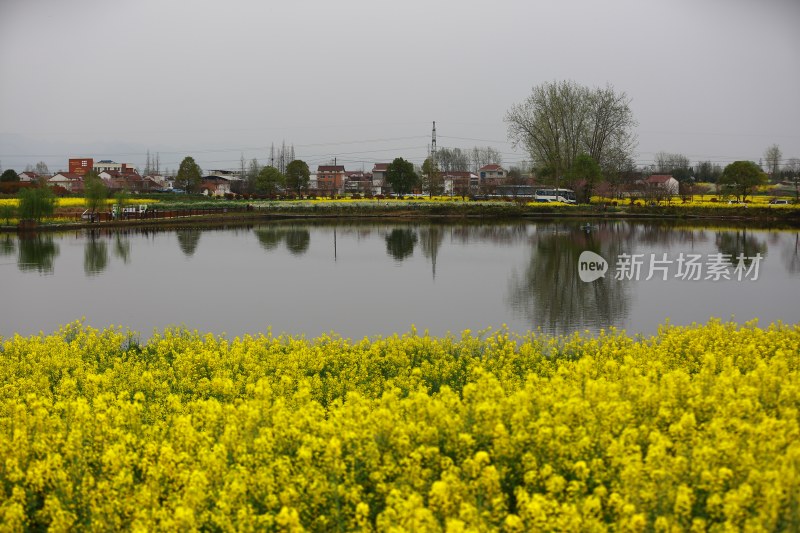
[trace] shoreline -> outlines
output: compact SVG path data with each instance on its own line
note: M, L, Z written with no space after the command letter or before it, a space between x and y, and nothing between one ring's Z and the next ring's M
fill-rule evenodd
M253 206L252 210L223 213L190 215L170 218L149 218L105 221L91 223L82 221L48 223L27 227L0 224L0 233L23 233L107 228L168 227L191 225L243 223L296 220L305 221L356 219L391 219L448 221L469 220L525 220L580 219L655 220L746 223L751 222L761 225L795 228L800 227L800 210L780 210L767 207L735 208L699 208L670 206L636 207L629 209L590 207L586 208L541 206L531 207L498 203L488 204L426 205L422 204L404 205L319 205ZM720 213L714 211L728 211Z

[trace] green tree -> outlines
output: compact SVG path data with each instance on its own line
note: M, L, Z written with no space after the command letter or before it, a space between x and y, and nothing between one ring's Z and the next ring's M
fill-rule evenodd
M15 217L16 213L16 207L12 205L6 204L0 204L0 219L4 219L6 225L10 225L10 219Z
M104 204L108 194L108 190L105 184L95 171L91 169L84 177L84 194L87 207L91 215L91 220L94 221L96 211Z
M715 183L718 179L722 172L721 166L713 164L709 161L700 161L697 165L695 175L697 182Z
M199 166L192 157L187 156L182 160L175 178L175 184L178 188L182 188L188 193L197 191L200 185L202 178L202 172Z
M293 160L286 166L286 186L299 194L308 189L310 181L310 171L307 163L301 160Z
M17 173L12 169L6 169L0 176L0 182L16 182L20 181Z
M601 171L600 167L597 163L590 155L584 153L577 156L567 174L568 179L574 188L580 181L582 184L579 201L587 203L590 201L592 193L596 183L598 182L601 176Z
M255 192L261 194L274 194L285 184L285 176L282 175L278 169L272 166L265 166L260 171L255 181Z
M719 183L733 192L739 201L744 201L747 197L753 193L758 186L767 183L767 176L756 163L749 161L736 161L726 166L719 179Z
M444 184L437 164L432 161L431 158L426 158L421 167L422 173L422 181L423 189L427 191L430 196L437 196L443 194L444 190Z
M18 210L20 218L39 222L44 218L52 215L55 209L56 201L56 197L48 187L39 187L35 188L27 188L20 191L19 196L19 205Z
M414 170L413 164L401 158L396 158L388 166L386 172L386 181L391 185L393 192L399 195L403 195L409 193L415 186L419 184L419 179Z
M116 218L122 217L124 207L128 202L130 198L130 194L124 189L117 192L114 197L114 205L113 212Z

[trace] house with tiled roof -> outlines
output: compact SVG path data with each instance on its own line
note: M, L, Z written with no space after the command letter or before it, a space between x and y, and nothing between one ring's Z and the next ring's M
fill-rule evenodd
M231 185L231 180L218 175L208 175L202 178L201 189L201 193L208 196L223 196L232 192Z
M386 182L386 172L390 163L378 163L373 166L372 173L372 189L374 194L387 194L392 189Z
M502 166L495 164L491 164L481 167L478 171L479 181L481 186L496 186L504 184L507 176L507 171Z
M48 181L48 185L53 186L59 186L71 192L78 192L83 190L83 177L73 173L65 172L60 172L51 177Z
M444 187L444 195L468 195L473 191L477 190L479 183L479 175L466 171L444 171L439 174Z
M679 183L673 176L666 174L654 174L644 180L644 184L651 189L658 189L666 194L677 195L679 191Z
M343 191L345 179L345 168L341 165L319 165L317 171L317 186L320 191L337 193L341 193Z
M26 171L18 174L20 182L33 182L38 180L39 175L34 172L30 171Z
M345 171L345 180L344 189L346 193L353 193L364 194L372 192L372 174L359 169L358 171Z

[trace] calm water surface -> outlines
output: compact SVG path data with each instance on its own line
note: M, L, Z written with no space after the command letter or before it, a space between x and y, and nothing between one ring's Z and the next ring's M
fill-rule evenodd
M718 317L723 319L798 322L800 307L800 232L614 221L569 222L478 224L385 223L271 224L234 228L44 234L22 239L14 235L0 235L0 335L51 333L64 324L85 317L85 323L98 328L114 325L138 331L144 337L173 325L231 336L267 332L314 336L333 331L345 337L357 338L408 332L412 326L435 335L506 326L515 333L537 330L558 334L616 326L632 333L652 334L662 323L688 324ZM606 275L592 282L581 281L579 259L583 251L592 251L609 263ZM691 272L687 262L691 256L698 268ZM638 271L624 266L641 263Z

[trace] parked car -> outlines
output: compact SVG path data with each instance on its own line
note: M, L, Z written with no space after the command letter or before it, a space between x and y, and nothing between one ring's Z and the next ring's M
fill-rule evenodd
M776 205L785 205L789 204L789 201L785 199L772 199L774 200L770 200L769 204Z

